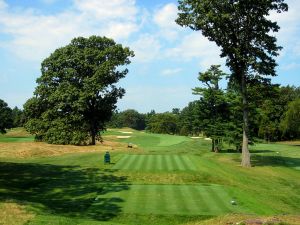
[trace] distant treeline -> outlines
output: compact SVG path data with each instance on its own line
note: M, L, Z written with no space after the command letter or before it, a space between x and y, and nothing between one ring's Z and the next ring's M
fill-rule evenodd
M107 127L117 128L128 127L139 130L146 130L150 132L157 133L184 135L198 135L202 133L207 136L213 136L213 138L219 138L233 144L238 148L242 139L242 111L240 107L240 97L234 90L229 88L218 95L217 99L211 107L211 99L203 94L199 100L191 102L182 109L175 108L168 112L161 113L157 113L153 110L148 113L140 113L133 109L129 109L121 112L115 111ZM250 116L249 118L251 139L259 138L268 141L276 141L296 139L300 138L300 118L299 114L300 110L300 88L292 86L281 87L278 85L273 85L266 88L265 87L260 89L258 85L254 85L249 90L249 108Z
M25 119L24 115L22 110L17 107L15 107L12 109L10 108L6 102L0 99L0 133L6 133L6 129L17 127L21 127L24 125Z

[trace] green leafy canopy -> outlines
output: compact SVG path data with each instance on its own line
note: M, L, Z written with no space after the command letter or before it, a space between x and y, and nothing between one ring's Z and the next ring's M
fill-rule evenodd
M117 100L123 96L126 90L116 87L115 84L128 73L128 69L123 68L130 63L129 57L133 57L134 53L128 48L116 43L111 39L104 37L92 36L88 38L79 37L74 39L66 46L58 49L42 62L41 70L42 74L37 80L38 85L34 93L35 97L28 100L24 107L26 115L29 119L26 125L27 129L32 133L36 134L40 139L50 143L67 144L82 144L90 142L95 145L95 138L99 137L99 132L105 128L105 122L109 120L113 111L116 107Z

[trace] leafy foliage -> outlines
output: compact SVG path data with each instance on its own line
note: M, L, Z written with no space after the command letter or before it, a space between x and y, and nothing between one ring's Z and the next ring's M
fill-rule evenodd
M151 132L155 133L174 134L178 133L178 115L171 113L167 112L165 113L158 113L150 117L150 118L147 124L147 128L146 129Z
M197 87L193 89L194 94L201 95L200 102L201 108L200 117L203 122L203 129L204 134L212 138L212 150L217 152L220 147L219 144L222 142L218 141L225 135L225 129L229 114L229 109L228 105L226 101L225 94L223 90L219 88L219 81L226 75L223 71L219 69L221 65L212 65L206 72L200 73L198 79L207 86L204 88Z
M11 128L13 126L13 122L12 111L8 106L6 102L0 99L0 133L6 133L6 130L4 129Z
M143 114L141 114L135 110L131 109L126 110L121 112L115 112L113 115L111 121L107 125L113 128L118 128L127 127L138 130L144 130L146 126L146 122L145 115Z
M111 118L117 100L123 96L125 92L124 88L119 88L114 85L129 72L122 67L130 63L129 57L133 57L133 52L128 48L116 43L111 39L103 37L92 36L88 38L79 37L74 39L66 46L58 49L42 62L41 77L37 79L38 85L34 93L35 96L27 101L24 107L27 118L26 128L39 139L49 143L62 144L86 144L89 142L94 145L96 138L99 138L99 131L105 129L105 123Z
M292 138L300 138L300 98L297 98L297 99L293 101L288 104L288 109L285 114L283 119L281 122L281 128L284 133L289 135Z
M25 119L24 117L23 110L19 109L18 107L14 107L12 110L13 123L13 127L22 127L24 125Z
M267 17L270 11L276 11L280 13L288 10L288 7L284 0L256 1L252 0L232 0L228 1L218 0L179 0L179 16L176 21L179 25L189 27L194 30L201 30L202 34L210 40L216 43L221 49L220 57L226 57L226 65L231 69L231 80L238 84L242 99L243 121L243 150L242 165L247 167L251 166L250 161L250 156L248 148L249 130L249 120L247 83L255 73L262 75L276 75L275 70L276 62L274 57L278 56L278 51L282 48L276 45L276 38L270 34L279 31L278 23L272 21Z

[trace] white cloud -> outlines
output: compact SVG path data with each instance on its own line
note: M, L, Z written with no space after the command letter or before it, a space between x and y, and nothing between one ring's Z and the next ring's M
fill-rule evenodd
M135 52L135 56L133 60L139 61L141 62L145 62L153 60L158 57L160 56L161 46L161 45L157 37L153 35L147 34L143 34L145 35L141 35L139 39L130 45L131 49Z
M275 34L278 39L278 44L284 47L285 55L286 53L287 52L299 50L296 49L298 48L300 51L299 47L294 43L300 43L299 33L300 31L299 20L300 22L300 13L299 15L300 7L300 1L295 1L289 0L285 2L287 2L289 6L289 8L288 12L278 13L274 12L273 11L269 17L272 21L276 21L280 27L280 28L279 32Z
M155 13L154 18L155 23L161 27L166 28L175 28L178 26L175 22L175 20L177 17L177 11L178 13L177 7L175 4L171 3L166 5Z
M47 56L57 48L67 44L73 38L77 36L104 35L118 40L125 39L138 29L138 25L135 19L137 10L133 0L128 1L122 0L99 1L93 0L88 1L78 0L74 0L75 5L58 14L46 15L42 15L31 10L23 9L17 13L13 13L8 9L9 7L4 8L0 20L0 32L11 36L11 40L4 43L5 47L18 56L29 60L40 61ZM0 0L0 8L6 3Z
M279 13L273 12L269 15L270 20L278 22L280 28L279 32L275 34L278 40L278 45L283 47L283 49L280 53L280 55L277 60L280 61L281 68L284 70L289 70L296 69L295 64L290 62L298 60L298 56L300 56L300 39L299 35L300 29L299 23L300 19L300 1L287 0L286 2L289 6L288 12Z
M100 20L109 20L113 19L129 21L129 20L134 21L136 17L135 17L137 13L137 9L135 6L135 1L133 0L88 0L90 1L84 0L74 0L75 6L75 7L85 15Z
M173 68L169 69L166 69L161 72L162 75L166 76L170 76L175 75L181 72L183 70L180 68Z
M206 38L199 32L195 32L185 36L180 44L176 47L170 49L166 51L166 56L177 60L184 61L188 61L192 59L198 59L200 65L203 69L207 69L210 65L215 64L224 64L224 59L221 59L219 55L221 50L212 42L211 42Z
M174 40L178 37L179 33L180 27L175 21L177 17L178 10L176 5L173 3L171 3L166 5L155 13L153 19L156 24L160 27L160 32L163 37L169 40Z

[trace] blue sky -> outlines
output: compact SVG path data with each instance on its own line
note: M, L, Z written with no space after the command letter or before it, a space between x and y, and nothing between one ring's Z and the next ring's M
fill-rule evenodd
M210 42L199 33L176 25L174 21L177 13L177 0L171 0L32 0L0 0L0 98L7 102L10 107L17 106L21 108L27 99L31 97L36 86L35 80L40 76L40 63L52 52L57 48L68 44L72 38L80 36L100 35L109 37L134 50L135 55L129 68L130 73L118 84L126 89L126 95L118 102L118 108L122 110L133 108L141 112L147 112L153 109L160 113L176 107L181 108L198 97L192 95L191 89L201 84L197 81L198 71L204 71L212 64L222 64L225 71L224 60L219 57L219 49L215 44ZM279 23L281 29L277 36L279 45L284 47L278 59L277 77L273 78L273 83L300 86L300 1L288 0L289 12L281 14L270 14L271 18Z

